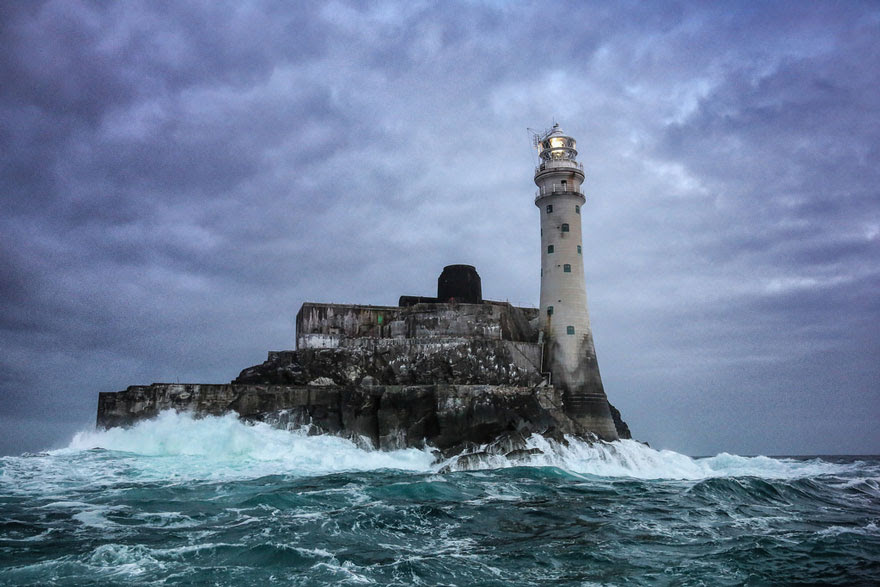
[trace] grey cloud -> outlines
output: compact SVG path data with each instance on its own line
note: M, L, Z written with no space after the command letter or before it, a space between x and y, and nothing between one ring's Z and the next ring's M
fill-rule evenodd
M466 261L478 266L487 295L526 304L537 301L538 242L526 126L548 125L554 115L576 137L588 172L589 200L583 211L588 288L599 356L609 393L643 439L689 452L848 450L857 443L876 452L880 437L860 428L851 440L832 430L824 441L810 432L826 404L823 385L864 413L877 410L877 323L878 171L876 8L863 4L644 5L640 4L329 4L291 8L287 3L128 3L42 2L2 7L0 35L7 50L0 58L0 216L2 412L30 442L63 440L23 432L39 413L67 432L92 421L95 393L162 379L225 381L272 349L292 346L292 319L302 300L394 303L400 294L431 293L443 264ZM840 409L839 418L861 426L855 407ZM773 417L789 426L787 436L766 428ZM724 407L738 401L736 421Z

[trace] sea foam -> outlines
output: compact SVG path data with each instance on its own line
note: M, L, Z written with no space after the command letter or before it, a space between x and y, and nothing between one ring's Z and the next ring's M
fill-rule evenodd
M220 417L193 418L190 414L167 411L153 419L140 422L130 428L113 428L106 430L84 431L75 435L67 448L54 452L64 452L100 449L156 458L137 461L154 465L154 473L161 474L163 469L194 478L248 477L272 474L298 474L303 475L326 474L344 471L364 471L382 469L428 471L435 457L430 451L412 448L393 451L365 450L350 440L332 435L309 435L303 430L289 431L275 428L265 423L245 423L231 413Z
M829 462L739 456L723 453L713 457L696 459L670 450L656 450L630 439L613 443L589 443L572 437L562 444L535 434L528 439L526 447L541 451L523 458L508 459L502 455L492 455L474 459L437 463L431 450L414 448L390 451L369 450L347 439L329 435L308 436L304 431L281 430L262 423L245 423L231 414L220 417L195 418L188 414L168 411L151 420L141 422L128 429L116 428L78 433L66 448L54 453L78 452L97 448L151 458L137 460L140 475L164 477L203 478L236 478L278 474L316 475L340 472L391 469L426 472L505 468L516 466L555 467L574 474L607 477L626 477L644 479L698 479L729 476L751 476L769 478L791 478L840 472L842 466Z
M564 444L534 434L527 440L526 447L541 451L522 459L508 459L502 456L488 457L485 462L486 468L495 468L511 466L553 466L577 474L607 477L627 477L643 479L679 479L696 480L713 477L746 476L769 478L793 478L841 472L842 466L818 460L806 461L791 459L782 459L763 456L746 457L722 453L713 457L695 459L672 450L656 450L634 440L623 440L611 443L599 442L590 443L568 436ZM456 469L454 462L450 462L451 468Z

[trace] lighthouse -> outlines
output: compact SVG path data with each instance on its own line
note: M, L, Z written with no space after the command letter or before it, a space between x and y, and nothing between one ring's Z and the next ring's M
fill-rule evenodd
M563 392L566 413L589 431L606 440L614 440L618 438L600 375L589 320L584 273L581 217L585 198L582 187L585 177L583 165L577 162L576 142L555 124L550 130L534 137L540 160L533 179L538 187L535 202L540 211L541 243L541 275L539 329L543 333L544 346L543 370L550 373L552 384Z

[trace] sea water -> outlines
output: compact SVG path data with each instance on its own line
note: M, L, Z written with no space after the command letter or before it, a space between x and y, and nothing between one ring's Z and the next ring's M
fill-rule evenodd
M500 457L471 463L477 470L448 470L451 463L437 463L431 450L375 451L347 440L243 423L232 416L197 419L169 412L131 428L79 433L65 449L0 459L0 585L318 585L322 584L487 585L575 584L582 585L720 585L810 583L851 585L880 583L880 457L767 458L726 455L695 459L670 451L657 451L632 441L592 445L574 440L563 446L532 436L530 446L543 452L515 462Z

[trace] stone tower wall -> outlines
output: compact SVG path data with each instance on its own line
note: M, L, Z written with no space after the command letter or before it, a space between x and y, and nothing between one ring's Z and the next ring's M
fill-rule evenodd
M557 125L551 134L548 143L542 143L543 154L550 155L536 170L535 179L538 190L535 202L540 212L542 258L539 327L545 338L544 369L550 372L553 385L564 391L567 412L587 428L606 440L618 439L599 372L588 313L583 260L582 223L582 207L585 201L581 186L585 177L582 167L576 162L573 141L560 132ZM557 148L555 154L543 144L572 145L560 158L556 156L567 147Z

